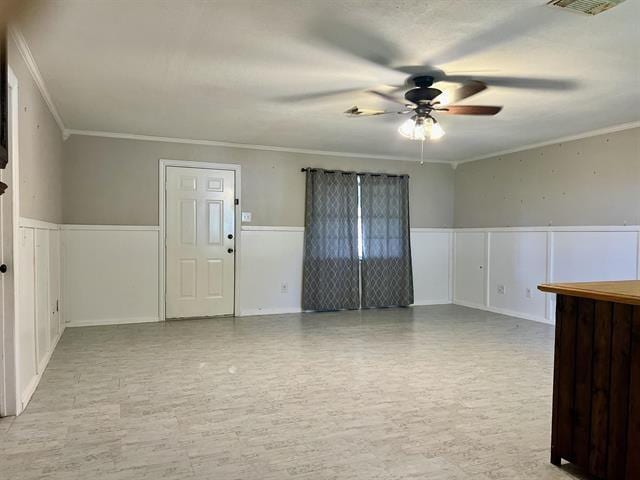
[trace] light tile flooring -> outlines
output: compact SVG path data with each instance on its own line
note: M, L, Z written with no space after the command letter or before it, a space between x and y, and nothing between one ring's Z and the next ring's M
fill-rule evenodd
M579 478L568 465L559 470L548 463L552 371L553 327L457 306L435 306L370 311L204 320L67 329L26 412L18 418L0 420L0 479L95 479L322 480L326 479L373 480L426 479L434 480L541 479Z

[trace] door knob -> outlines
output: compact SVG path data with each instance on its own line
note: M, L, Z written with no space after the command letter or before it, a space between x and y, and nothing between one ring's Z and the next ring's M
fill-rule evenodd
M234 249L230 248L228 248L227 251L229 253L233 253L234 251Z
M1 266L0 264L0 272L2 273L6 273L8 269L6 264L2 264Z
M228 234L227 237L229 239L233 239L233 234Z

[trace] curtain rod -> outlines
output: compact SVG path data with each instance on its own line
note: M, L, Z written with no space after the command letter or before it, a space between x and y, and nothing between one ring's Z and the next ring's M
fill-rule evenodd
M381 173L359 172L351 171L331 170L327 170L315 168L309 168L301 168L301 172L314 171L322 170L328 173L354 174L359 175L368 175L376 177L378 176L399 177L409 177L409 174L393 174Z

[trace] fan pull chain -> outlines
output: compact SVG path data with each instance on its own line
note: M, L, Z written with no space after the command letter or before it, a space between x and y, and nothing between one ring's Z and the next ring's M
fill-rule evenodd
M422 139L421 144L421 154L420 165L423 165L424 163L424 147L425 139Z

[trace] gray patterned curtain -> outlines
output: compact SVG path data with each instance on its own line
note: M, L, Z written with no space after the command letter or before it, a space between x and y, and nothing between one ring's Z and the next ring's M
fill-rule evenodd
M362 307L406 306L412 304L414 299L410 241L409 207L409 176L394 176L363 174L360 176L363 255L361 276L362 292Z
M319 169L307 170L306 177L305 227L302 302L302 309L320 311L359 308L358 212L358 190L357 175L353 173L330 172Z

